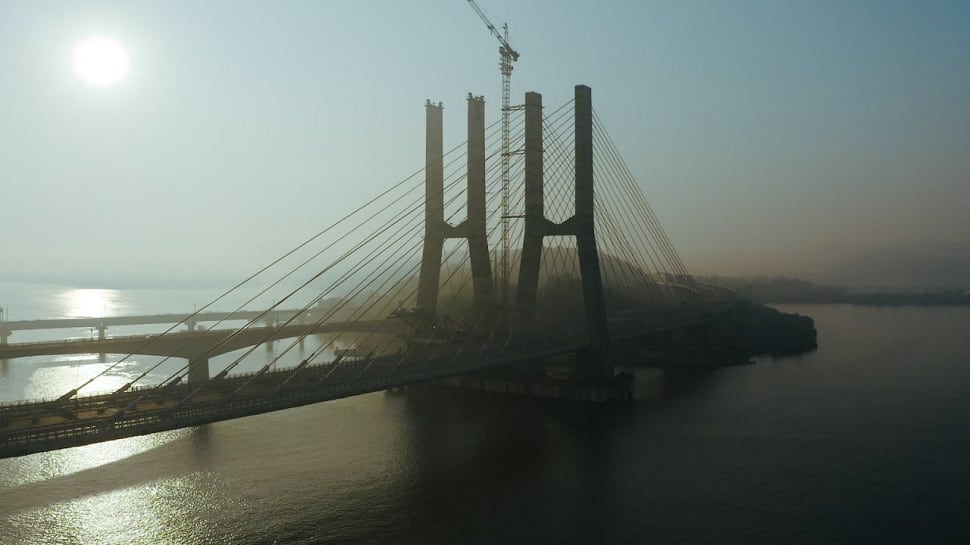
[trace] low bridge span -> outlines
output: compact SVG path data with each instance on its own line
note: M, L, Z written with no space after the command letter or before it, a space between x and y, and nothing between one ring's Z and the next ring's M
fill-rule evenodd
M216 329L200 331L170 333L162 335L142 335L110 337L103 339L77 339L23 343L13 343L0 347L0 359L50 355L94 353L135 354L175 357L193 360L203 357L212 357L268 342L316 334L339 333L380 333L404 336L411 333L413 328L400 320L370 320L349 322L332 322L310 326L300 324L277 327L254 327L243 329Z
M100 339L88 339L9 344L0 348L0 359L48 355L93 353L138 354L188 359L188 379L192 384L210 379L209 358L265 343L291 338L303 338L308 335L333 333L344 334L364 333L369 334L379 333L405 337L413 332L413 328L401 320L386 319L345 322L329 322L309 326L300 324L275 327L253 327L242 329L224 329L171 333L160 335L123 336Z
M8 344L10 337L17 331L68 329L73 328L86 328L98 330L100 339L104 339L109 327L140 325L173 324L186 324L188 330L193 332L200 323L235 321L249 321L254 320L268 326L274 323L292 320L301 323L313 323L322 312L317 309L310 309L306 311L277 309L268 311L240 310L231 313L221 312L198 312L190 314L164 314L94 317L60 318L10 321L0 321L0 347Z

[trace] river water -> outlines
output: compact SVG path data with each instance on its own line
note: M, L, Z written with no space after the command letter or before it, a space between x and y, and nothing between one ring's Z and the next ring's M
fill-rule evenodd
M601 408L431 388L372 394L233 421L0 461L0 544L481 543L750 543L970 543L970 308L881 308L825 305L780 307L814 317L819 334L819 350L799 357L757 359L756 364L687 375L637 369L637 400L632 408ZM0 361L0 402L60 389L102 365L95 356ZM177 312L171 297L123 291L86 297L115 300L117 308L103 313ZM71 316L65 305L75 297L52 288L45 316ZM33 318L24 299L11 319Z

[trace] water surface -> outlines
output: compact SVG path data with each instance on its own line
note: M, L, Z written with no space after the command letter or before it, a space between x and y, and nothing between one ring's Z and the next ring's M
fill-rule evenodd
M814 316L819 333L819 350L799 357L758 360L756 364L691 375L671 375L649 370L637 371L637 401L632 409L609 409L429 388L374 394L211 425L0 461L0 542L33 544L382 543L970 543L970 472L964 462L970 438L970 308L875 308L844 306L786 306L781 308ZM50 368L86 368L87 361L56 365L13 360L0 363L3 396L23 394Z

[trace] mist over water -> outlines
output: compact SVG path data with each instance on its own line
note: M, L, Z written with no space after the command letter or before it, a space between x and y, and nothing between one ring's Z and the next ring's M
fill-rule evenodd
M819 350L799 357L759 360L756 364L697 374L673 374L637 369L637 401L631 409L592 407L426 387L368 395L210 425L0 461L0 543L56 543L181 544L226 543L858 543L962 543L970 539L970 510L964 498L970 479L963 462L970 438L970 308L878 308L820 305L783 308L814 316L819 333ZM36 391L53 368L75 373L100 365L85 355L68 362L0 361L2 401ZM152 312L152 303L122 291L118 298L136 312Z

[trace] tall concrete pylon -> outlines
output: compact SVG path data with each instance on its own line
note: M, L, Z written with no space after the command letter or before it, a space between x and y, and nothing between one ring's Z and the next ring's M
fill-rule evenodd
M593 120L592 113L591 88L578 84L575 88L574 113L575 149L575 225L585 311L590 340L587 370L597 378L612 377L614 373L611 359L608 354L610 341L608 321L594 225Z
M468 95L467 143L467 219L452 230L452 236L468 239L475 306L477 312L486 312L493 309L495 304L495 295L487 237L486 220L485 175L485 102L482 96L476 97Z
M445 227L443 212L443 172L442 103L432 104L429 99L426 103L426 156L425 181L426 191L425 214L425 232L417 298L417 305L426 315L435 316L440 276L440 267Z
M434 317L436 313L443 242L447 238L463 238L468 241L474 296L475 311L479 313L490 313L495 308L495 295L487 241L485 195L485 145L484 98L468 95L467 202L467 219L457 226L451 226L444 220L443 203L443 170L442 105L426 102L426 181L425 234L417 298L417 305L428 317Z
M516 296L516 320L523 324L529 324L533 321L537 296L543 239L557 226L544 217L543 166L542 96L534 92L527 92L525 96L525 115L524 230Z
M575 214L564 222L557 224L545 218L543 199L543 162L542 105L541 94L526 93L525 111L525 228L516 299L517 319L527 327L534 319L543 240L547 236L576 236L585 314L591 347L583 355L583 370L589 378L608 378L613 376L612 364L607 353L610 341L594 225L594 193L591 89L578 84L575 88Z

